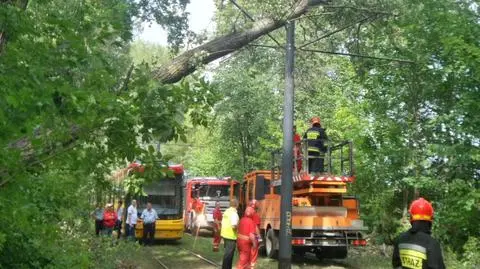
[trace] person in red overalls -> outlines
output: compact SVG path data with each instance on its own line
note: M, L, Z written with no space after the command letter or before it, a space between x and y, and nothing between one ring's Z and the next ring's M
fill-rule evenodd
M302 158L301 140L302 140L300 135L298 134L296 130L296 126L294 125L293 129L294 135L294 157L296 161L296 166L297 172L300 172L302 168Z
M261 240L260 231L260 227L261 221L260 217L256 211L257 207L258 209L258 204L257 200L253 199L249 204L249 208L250 206L254 210L252 215L252 219L256 227L255 233L256 243L256 247L252 247L251 252L251 263L250 268L252 269L255 267L258 256L260 240Z
M213 245L213 251L218 253L219 249L219 245L221 241L220 231L221 231L222 212L220 207L220 203L217 201L215 204L215 208L213 212L214 226Z
M200 199L201 198L196 198L195 200L195 204L194 208L196 215L200 215L203 211L204 204L203 203Z
M256 230L256 226L252 219L252 216L255 211L252 207L247 207L244 215L241 219L238 226L237 241L237 247L239 251L239 259L236 266L237 269L246 269L250 268L251 264L251 256L252 248L257 248L257 241L255 236Z
M108 203L106 206L106 210L104 211L103 218L103 223L104 231L105 235L111 236L117 220L117 214L113 209L113 205L112 203Z
M204 205L200 198L200 191L201 190L197 189L195 191L195 197L194 197L192 202L191 209L192 210L195 212L195 216L197 216L203 212L203 209Z

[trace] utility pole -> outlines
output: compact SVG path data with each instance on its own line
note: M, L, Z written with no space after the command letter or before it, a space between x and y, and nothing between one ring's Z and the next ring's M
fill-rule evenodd
M295 27L294 20L286 23L287 40L286 51L286 65L285 74L286 84L284 96L284 109L283 132L283 154L281 186L281 210L279 244L279 258L278 269L291 269L291 264L292 248L291 244L292 230L291 224L292 218L292 190L293 168L293 140L294 88L294 75L293 77L295 49L294 38Z

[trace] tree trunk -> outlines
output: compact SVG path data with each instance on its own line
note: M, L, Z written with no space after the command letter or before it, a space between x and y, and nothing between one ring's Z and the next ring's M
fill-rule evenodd
M162 83L167 84L178 82L179 80L195 71L200 66L206 64L231 53L243 47L262 36L285 25L286 21L300 17L308 11L308 9L316 5L325 4L329 0L299 0L296 4L294 9L284 18L279 19L267 18L255 22L251 27L240 32L236 32L218 37L204 44L183 53L173 59L168 63L163 65L154 71L154 78Z

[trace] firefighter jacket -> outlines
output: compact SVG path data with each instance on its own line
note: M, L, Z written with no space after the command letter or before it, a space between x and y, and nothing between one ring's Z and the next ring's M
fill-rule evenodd
M314 126L310 128L309 128L304 135L304 138L307 139L308 147L308 152L312 152L325 153L327 150L327 146L326 148L325 143L328 139L325 131L326 130L321 127Z
M440 244L430 236L430 226L431 224L425 221L416 221L412 223L412 228L408 231L401 234L397 239L394 245L394 249L392 259L393 268L398 269L408 268L415 269L445 269Z

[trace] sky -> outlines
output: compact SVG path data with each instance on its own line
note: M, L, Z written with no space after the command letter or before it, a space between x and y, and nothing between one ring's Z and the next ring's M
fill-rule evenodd
M197 33L202 31L206 29L213 32L214 26L213 18L215 9L215 5L213 0L191 0L187 7L187 11L190 13L189 18L189 23L190 29ZM143 30L135 38L151 43L162 45L167 45L167 35L166 31L161 28L158 24L154 23L149 27L149 23L143 23Z

